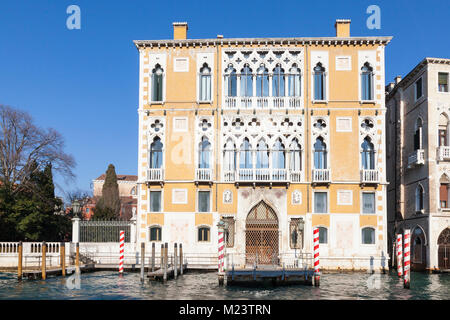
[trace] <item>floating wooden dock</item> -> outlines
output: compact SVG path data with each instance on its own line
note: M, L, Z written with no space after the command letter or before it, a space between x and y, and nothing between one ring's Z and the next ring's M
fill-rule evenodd
M42 270L43 269L39 268L38 269L24 270L22 272L22 276L31 280L40 279L42 279ZM53 275L54 276L58 276L62 275L62 268L60 267L57 267L53 268L46 268L45 272L47 276ZM89 265L80 265L80 272L90 272L95 270L95 265L91 264L87 264ZM75 266L69 266L71 267L66 267L66 274L71 274L75 272L76 268Z
M148 272L147 277L151 280L160 280L160 281L164 280L164 268L159 268L161 269L156 270L153 272ZM167 280L172 279L175 277L175 269L173 266L169 267L168 267L166 272L167 276ZM177 276L179 276L187 272L187 264L183 264L183 273L181 273L181 269L178 265L177 270Z
M305 268L285 268L278 266L266 266L262 267L258 267L236 268L232 267L231 269L221 273L219 273L219 284L234 285L257 286L266 285L292 285L296 284L309 285L314 285L314 270Z

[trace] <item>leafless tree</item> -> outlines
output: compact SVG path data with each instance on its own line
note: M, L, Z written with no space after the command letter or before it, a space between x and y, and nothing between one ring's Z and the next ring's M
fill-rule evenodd
M72 155L64 153L64 139L55 129L42 129L35 125L32 118L28 113L6 106L0 105L0 182L10 189L12 193L31 187L28 183L30 174L42 169L47 163L51 163L53 170L69 180L74 178L73 168L75 167L75 161Z
M65 193L66 202L70 205L72 204L74 200L78 200L79 201L81 206L84 206L92 197L92 196L90 192L79 189L74 189L76 190L69 191Z

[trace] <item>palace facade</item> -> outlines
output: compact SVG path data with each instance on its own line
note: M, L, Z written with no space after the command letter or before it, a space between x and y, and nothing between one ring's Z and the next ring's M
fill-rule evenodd
M388 190L389 243L391 248L396 234L402 234L405 229L411 229L411 266L413 270L436 269L450 269L450 206L449 202L450 178L450 142L449 138L450 100L449 85L450 59L425 58L410 72L404 78L398 77L386 87L387 124L387 149L388 177L390 184Z
M289 263L301 252L312 253L312 233L314 227L320 227L321 269L379 270L388 266L386 203L385 120L385 48L391 37L350 37L350 20L336 20L336 37L302 38L238 38L188 39L188 23L173 23L174 38L170 40L144 40L134 41L139 53L139 126L137 242L182 243L185 254L205 257L205 263L217 267L218 221L226 222L226 254L235 264L276 264Z

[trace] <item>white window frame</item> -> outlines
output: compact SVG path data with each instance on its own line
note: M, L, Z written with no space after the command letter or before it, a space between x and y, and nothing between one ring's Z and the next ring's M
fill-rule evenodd
M446 72L442 71L438 71L437 82L437 86L436 88L438 93L443 94L449 94L450 92L450 72L448 71ZM439 91L439 74L447 74L447 91Z
M196 196L196 213L211 213L213 212L212 207L212 189L197 189ZM199 192L209 192L209 211L204 211L200 212L199 209Z
M376 191L361 191L361 195L360 208L361 215L365 215L372 216L376 215L377 211L377 198ZM363 202L364 197L363 194L373 194L374 196L374 212L372 213L364 213L364 200Z
M375 89L376 83L375 85L376 75L375 66L370 62L369 61L365 61L359 69L359 81L358 79L359 85L359 90L358 88L359 94L359 100L361 104L372 104L376 103L375 93ZM372 99L370 100L363 100L362 93L362 68L366 63L370 63L369 64L372 69L372 74L371 85L372 83L371 89L371 93Z
M163 189L148 189L148 212L151 213L162 213L163 211L163 198L164 200L163 193ZM160 211L151 211L151 192L160 192L161 197L160 202Z
M163 242L162 232L163 230L163 226L159 224L152 224L148 226L148 240L149 242L153 242L157 243L159 242ZM150 229L154 227L157 227L161 229L161 240L150 240L151 235L151 231Z
M208 245L212 243L212 226L204 224L199 224L201 225L197 225L195 229L196 230L195 241L196 244L204 245ZM201 228L208 228L209 230L209 241L199 241L198 237L198 233L200 229Z
M330 213L330 209L329 202L330 202L329 197L329 191L327 190L316 190L318 191L313 191L313 211L314 214L328 214ZM315 212L315 197L316 193L325 193L327 194L326 201L327 208L326 212Z

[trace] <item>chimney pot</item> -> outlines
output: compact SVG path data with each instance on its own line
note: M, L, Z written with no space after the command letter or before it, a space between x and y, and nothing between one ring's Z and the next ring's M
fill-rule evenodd
M336 35L336 37L343 38L350 37L350 26L351 20L349 19L337 19L335 23Z
M188 25L187 22L174 22L173 24L174 40L186 40L187 38Z
M395 79L395 84L398 84L402 79L402 77L400 76L396 76Z

